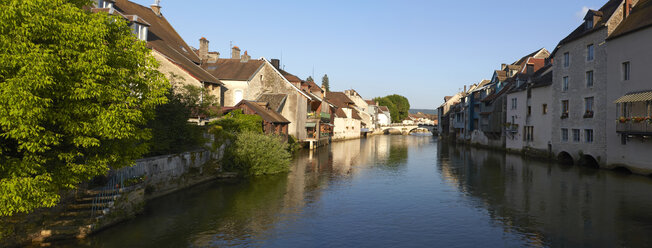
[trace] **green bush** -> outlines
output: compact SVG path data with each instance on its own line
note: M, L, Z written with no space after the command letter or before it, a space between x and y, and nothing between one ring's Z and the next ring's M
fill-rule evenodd
M216 149L226 142L235 140L238 133L247 132L254 132L259 134L263 134L262 123L262 118L257 115L249 115L243 114L242 110L237 109L217 120L209 123L209 133L214 136L213 148Z
M245 131L238 134L234 144L229 150L230 155L232 158L234 168L244 172L245 174L257 176L262 175L274 174L288 171L291 159L291 155L288 151L288 145L283 141L281 137L274 135L268 135L250 131Z

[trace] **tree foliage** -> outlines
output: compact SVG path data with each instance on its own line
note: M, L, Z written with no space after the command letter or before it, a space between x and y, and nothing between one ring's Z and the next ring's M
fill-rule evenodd
M313 80L312 76L310 76L305 80L308 82L314 82L314 78Z
M326 73L322 78L322 88L324 88L326 92L330 92L329 78L328 77Z
M280 136L261 134L256 132L246 131L238 134L237 138L232 148L233 160L235 167L249 175L257 176L264 175L275 174L288 171L291 159L291 155L288 151L288 144L283 141Z
M12 215L19 212L30 212L36 208L53 206L59 201L59 190L73 188L78 184L95 176L104 174L111 168L117 168L130 165L147 151L147 141L152 134L144 127L149 119L153 118L155 106L166 102L165 94L169 85L164 76L156 70L158 65L144 42L136 40L126 22L116 16L110 16L104 13L92 14L82 9L90 1L72 0L53 0L45 1L23 0L0 1L0 97L0 215Z
M379 106L387 106L390 111L393 124L394 123L398 123L407 118L409 114L410 105L408 99L402 96L394 94L389 96L381 97L374 98L374 101L378 102Z

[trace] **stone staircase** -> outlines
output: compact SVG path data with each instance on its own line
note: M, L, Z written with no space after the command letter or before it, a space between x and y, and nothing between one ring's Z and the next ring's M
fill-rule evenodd
M84 238L90 233L98 221L108 214L116 199L120 196L119 191L115 190L85 190L78 193L74 201L66 206L65 210L51 221L46 224L39 236L34 239L35 242L47 242L75 238Z

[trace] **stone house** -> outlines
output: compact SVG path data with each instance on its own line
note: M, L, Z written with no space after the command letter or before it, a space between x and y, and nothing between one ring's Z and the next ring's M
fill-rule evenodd
M355 102L348 98L344 92L328 92L326 96L327 101L335 106L333 113L334 115L334 121L333 140L341 140L359 138L361 135L361 123L362 119L354 106Z
M538 70L530 75L524 75L523 80L525 80L507 94L508 103L507 112L507 118L512 121L508 129L514 131L506 140L506 148L510 150L519 151L525 150L535 152L542 156L549 155L549 147L551 144L551 133L550 129L552 119L549 110L549 106L552 100L552 93L551 89L552 81L552 63L540 68L533 68Z
M554 93L551 112L554 116L552 123L552 150L562 162L571 162L578 161L583 164L602 167L607 165L607 135L606 124L607 120L612 121L613 117L607 116L607 56L605 39L614 32L622 20L624 15L637 0L610 0L598 10L589 10L585 17L584 22L566 37L560 41L552 54L554 62L553 69L554 73L552 89Z
M201 67L219 79L224 85L224 106L229 107L236 106L241 100L258 101L270 99L275 101L269 107L276 110L284 117L290 121L288 133L300 140L306 139L306 120L308 109L307 101L310 97L300 89L302 81L294 76L283 75L278 67L264 58L254 59L245 51L244 55L236 45L232 49L231 58L211 58L208 43L205 39L201 39L199 51L207 58Z
M633 8L628 16L625 8L625 19L611 34L607 39L606 48L607 59L606 64L607 75L606 84L606 117L607 167L625 167L634 172L640 174L648 175L652 173L652 144L650 140L652 136L652 87L652 43L652 0L640 0Z
M362 120L361 120L363 132L374 132L374 126L373 119L372 115L368 113L369 107L368 103L361 97L359 93L352 89L348 90L343 91L347 97L354 102L354 107L358 112Z
M377 121L378 125L383 126L389 125L392 123L391 118L391 113L387 106L378 106L378 110Z
M378 108L377 103L372 100L365 100L368 106L367 112L371 117L371 118L372 127L375 129L379 127L378 118L378 112L379 112Z
M93 11L104 11L115 14L121 15L130 20L134 32L139 39L147 41L147 46L152 49L152 54L160 64L159 71L166 75L176 90L182 90L184 85L190 85L198 87L205 87L207 93L212 95L219 99L223 98L222 97L221 87L223 83L204 69L200 67L201 59L181 37L166 19L161 12L161 6L155 5L147 7L125 0L108 1L106 0L99 0L96 5L103 8Z
M524 82L523 75L527 75L527 71L531 72L543 66L545 60L551 55L546 49L542 48L523 57L511 64L501 64L501 70L495 70L487 89L483 90L482 94L487 94L485 98L481 100L480 109L480 132L474 133L472 138L472 142L497 147L506 147L506 139L513 139L516 132L516 116L507 116L507 109L519 106L510 101L507 97L507 93L519 86Z
M448 136L451 131L450 125L451 121L450 122L451 114L451 107L461 100L462 94L458 93L453 96L448 96L444 97L444 102L438 109L438 132L440 136Z

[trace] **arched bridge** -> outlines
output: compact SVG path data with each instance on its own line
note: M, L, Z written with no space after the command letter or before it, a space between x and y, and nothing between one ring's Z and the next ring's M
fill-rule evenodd
M392 130L396 130L404 134L408 134L414 131L419 129L423 129L427 130L432 133L438 128L434 125L416 124L391 124L389 125L384 125L380 126L380 128L383 132L387 132Z

